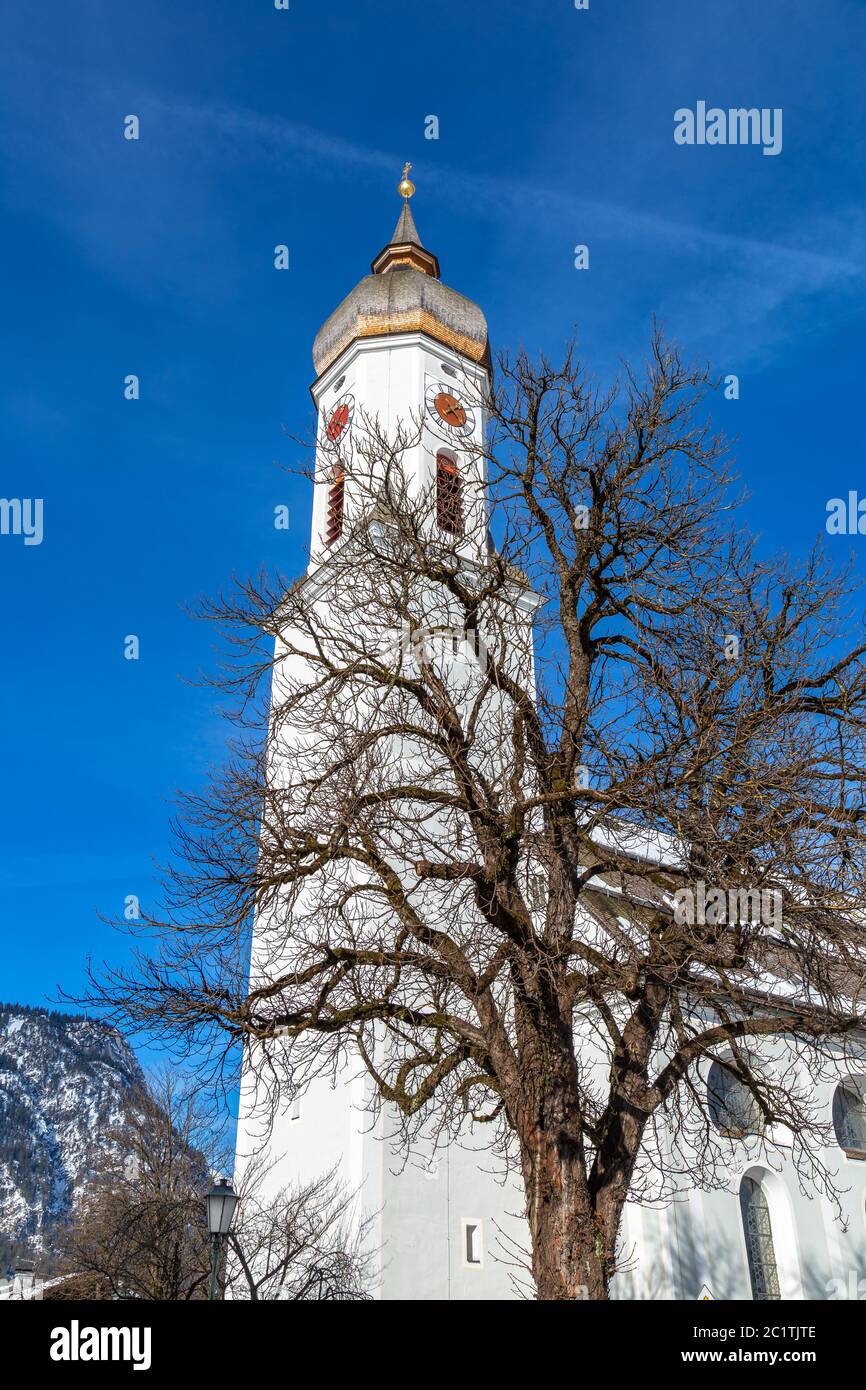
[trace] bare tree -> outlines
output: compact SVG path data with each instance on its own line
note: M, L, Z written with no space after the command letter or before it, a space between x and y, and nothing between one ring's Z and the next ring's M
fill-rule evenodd
M210 1256L204 1198L210 1184L210 1169L202 1148L210 1143L210 1116L192 1088L165 1072L131 1094L126 1103L123 1123L113 1136L110 1151L74 1212L63 1242L64 1265L78 1286L83 1281L103 1297L172 1301L206 1298Z
M183 1301L207 1298L212 1254L204 1203L215 1174L230 1163L209 1105L190 1081L164 1072L129 1097L123 1126L112 1137L110 1155L96 1173L65 1234L62 1265L68 1276L58 1296ZM371 1222L334 1172L272 1192L268 1180L272 1166L258 1153L245 1166L226 1257L224 1252L218 1273L221 1295L240 1299L357 1300L366 1298L372 1250L370 1239Z
M268 1190L268 1177L275 1164L258 1153L245 1165L239 1196L238 1218L230 1237L231 1252L226 1274L226 1290L233 1299L301 1301L366 1301L372 1277L372 1216L359 1213L358 1196L342 1185L336 1170L330 1170L309 1182L289 1184L272 1195Z
M240 726L229 765L184 806L166 898L131 969L100 974L89 1000L120 1023L228 1062L241 1041L263 1106L284 1103L298 1086L357 1057L375 1082L375 1098L402 1115L408 1141L422 1122L457 1130L472 1115L519 1170L525 1190L532 1273L539 1298L607 1297L626 1199L666 1199L682 1185L724 1183L726 1162L743 1143L770 1154L783 1131L803 1181L833 1193L813 1084L861 1046L864 973L863 931L853 907L863 896L865 644L846 645L851 587L817 551L802 564L765 556L734 522L725 447L704 418L709 379L656 336L646 368L602 396L570 353L562 365L503 360L489 400L491 443L465 467L460 506L414 484L402 462L419 444L419 421L388 437L371 418L356 427L338 474L345 482L343 533L305 579L291 586L263 576L204 609L229 635L229 659L219 679ZM754 1124L725 1119L735 1084L754 1106ZM252 977L247 972L251 920L257 924Z

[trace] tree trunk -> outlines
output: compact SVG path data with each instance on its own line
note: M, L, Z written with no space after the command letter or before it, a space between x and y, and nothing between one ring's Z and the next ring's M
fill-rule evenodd
M535 1103L524 1124L518 1126L531 1244L532 1272L539 1300L606 1300L615 1263L615 1251L620 1212L612 1202L598 1200L611 1194L594 1194L590 1188L577 1099L578 1089L572 1039L566 1036L556 1058L551 1047L544 1048L545 1067L537 1069L543 1083L537 1087Z
M606 1300L609 1296L609 1282L614 1266L614 1255L609 1234L588 1193L583 1156L579 1147L567 1133L560 1130L556 1133L542 1133L534 1150L524 1161L524 1173L530 1173L527 1183L528 1212L531 1240L532 1271L538 1298L545 1301L578 1300Z

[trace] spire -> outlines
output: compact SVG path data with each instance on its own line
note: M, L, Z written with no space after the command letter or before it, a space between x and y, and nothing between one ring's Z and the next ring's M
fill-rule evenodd
M418 233L408 198L406 198L391 239L391 245L398 244L413 244L423 249L423 244Z
M382 274L396 266L405 266L439 279L439 267L437 257L425 249L418 233L409 201L416 191L415 185L408 176L412 165L408 162L404 165L403 176L396 189L403 199L403 205L391 240L372 262L371 268L374 274Z

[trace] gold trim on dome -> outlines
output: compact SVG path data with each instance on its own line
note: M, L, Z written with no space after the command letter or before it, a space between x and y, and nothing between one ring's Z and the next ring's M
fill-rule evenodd
M424 333L478 363L483 363L487 355L487 347L468 337L444 326L426 310L412 311L387 317L373 316L359 317L352 325L351 331L327 355L318 369L319 376L343 353L352 341L362 338L415 331Z

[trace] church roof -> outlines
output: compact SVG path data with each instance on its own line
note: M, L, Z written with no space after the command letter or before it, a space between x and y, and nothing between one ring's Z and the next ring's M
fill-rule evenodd
M421 331L479 363L489 363L488 327L482 310L470 300L440 282L438 258L422 244L409 203L410 194L404 194L403 205L392 238L372 261L371 274L363 278L323 324L313 344L313 360L318 376L357 338L413 331ZM399 191L414 189L405 172Z

